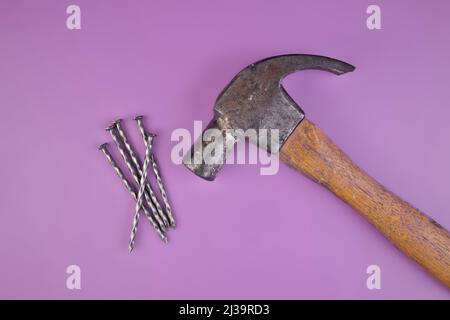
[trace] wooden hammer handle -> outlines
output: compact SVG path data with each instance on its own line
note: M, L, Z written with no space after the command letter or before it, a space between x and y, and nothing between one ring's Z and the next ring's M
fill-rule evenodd
M352 162L326 135L323 131L311 122L305 119L299 125L284 144L281 150L281 159L286 163L315 181L323 185L351 206L365 217L396 246L407 255L416 261L446 285L450 288L450 233L433 220L385 188Z

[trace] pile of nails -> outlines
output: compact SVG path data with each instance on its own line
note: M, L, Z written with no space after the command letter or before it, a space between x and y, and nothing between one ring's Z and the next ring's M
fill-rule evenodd
M135 183L129 181L118 164L109 151L107 142L99 146L99 150L101 150L121 181L136 203L134 211L130 236L129 247L130 252L134 249L136 234L141 212L151 224L161 239L167 243L166 231L168 227L175 228L175 223L171 207L168 201L167 193L163 184L156 160L152 151L153 141L155 135L146 131L143 121L143 116L137 116L135 119L141 135L143 139L146 151L143 164L139 159L128 138L123 128L121 119L116 121L106 129L110 133L115 145L132 177ZM164 204L164 209L162 208L158 199L154 191L147 178L147 172L150 165Z

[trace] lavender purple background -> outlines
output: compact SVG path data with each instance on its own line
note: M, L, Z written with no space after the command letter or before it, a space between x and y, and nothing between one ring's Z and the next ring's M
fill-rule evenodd
M450 163L449 88L450 26L448 1L206 1L11 1L0 1L0 111L1 182L0 193L0 298L89 298L201 299L405 298L450 299L449 291L396 249L355 212L329 192L282 164L276 176L259 176L259 166L227 166L214 183L203 181L170 161L171 133L175 128L193 128L193 120L209 121L216 96L243 66L267 56L289 53L311 53L328 55L355 64L357 72L341 77L314 71L293 74L284 83L289 93L304 109L308 117L324 129L357 163L390 189L450 229L449 200ZM137 114L147 115L146 125L159 135L154 145L178 221L178 229L169 233L170 245L161 244L148 224L141 224L134 254L127 253L127 243L134 204L96 146L110 139L103 128L117 117L129 119ZM67 5L77 3L82 9L82 31L68 31L65 25ZM366 28L366 7L374 2L382 7L382 30L371 31ZM66 290L66 266L77 263L82 269L82 290ZM382 267L382 290L366 289L366 267L372 263ZM142 153L142 143L132 120L125 123Z

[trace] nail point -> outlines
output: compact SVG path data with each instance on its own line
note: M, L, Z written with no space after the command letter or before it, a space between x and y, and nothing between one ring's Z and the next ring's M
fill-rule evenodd
M143 115L139 115L135 117L134 120L139 121L137 120L142 120L144 116Z

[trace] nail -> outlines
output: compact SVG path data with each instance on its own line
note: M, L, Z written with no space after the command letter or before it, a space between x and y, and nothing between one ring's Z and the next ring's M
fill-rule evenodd
M140 174L136 170L133 165L130 161L126 152L123 148L120 141L119 137L115 131L116 126L115 123L105 129L110 132L112 138L118 150L133 178L135 182L139 187L140 183ZM153 213L154 218L157 220L162 230L165 231L166 225L161 219L156 208L155 207L150 196L145 191L144 196L147 204L150 208Z
M133 149L128 139L126 134L121 125L121 119L117 119L114 123L116 129L122 142L126 149L137 171L139 179L143 173L141 169L141 165L139 160L136 156L136 154ZM147 192L149 196L155 205L158 213L165 226L169 226L170 224L159 203L158 199L157 199L151 186L147 181L145 181L146 185L145 186ZM147 146L147 142L145 145Z
M137 195L132 186L130 182L126 178L107 148L107 143L103 143L105 144L100 145L98 149L102 151L109 163L113 168L117 175L123 183L125 187L129 192L135 201L137 201ZM158 224L154 219L145 206L142 206L145 215L149 222L150 222L161 239L166 243L168 242L167 238L163 232L160 228Z
M170 226L175 229L176 225L175 220L173 214L163 182L161 178L160 172L153 152L151 156L152 167L162 198L164 203L165 209L169 219ZM157 136L147 133L143 122L143 116L138 116L134 118L139 128L140 133L144 140L144 142L146 145L150 142L146 138L147 135L152 135L152 137Z
M151 148L151 144L147 144L144 163L142 169L142 174L140 180L140 185L138 193L134 216L133 219L133 223L131 232L130 236L129 249L130 253L133 249L135 244L135 239L138 225L139 221L139 212L143 203L143 195L145 190L147 175L148 167L150 163Z

